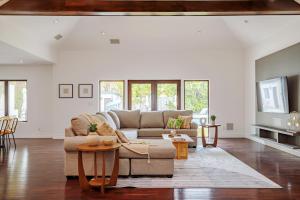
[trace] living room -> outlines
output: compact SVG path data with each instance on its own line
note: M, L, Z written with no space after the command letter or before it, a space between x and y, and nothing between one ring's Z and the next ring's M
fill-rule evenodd
M299 199L297 166L300 162L299 139L297 135L299 131L299 81L300 67L298 66L300 19L298 15L185 16L24 16L2 15L0 19L0 103L1 124L8 116L19 119L15 129L1 135L0 198L5 199L143 199L264 199L259 194L264 193L266 199ZM257 84L278 77L283 78L281 84L287 84L289 103L282 100L290 109L277 113L265 111L259 105ZM121 176L110 176L115 182L109 186L86 186L85 178L93 178L96 164L100 181L104 162L106 162L106 174L115 172ZM102 143L111 142L121 150L111 147L115 156L106 156L107 161L103 161L99 151L97 161L93 164L93 154L84 152L103 147ZM132 142L117 142L118 135L103 136L101 132L103 123L119 132ZM80 145L90 140L98 141L97 146L84 147L82 160L86 176L80 176ZM185 118L179 128L168 124L173 116L177 122L180 117L189 117L188 128L184 127ZM180 151L174 138L188 136L182 143L190 143ZM77 121L81 126L84 122L83 134L76 131ZM216 145L203 146L203 138L209 143L216 141ZM96 132L102 136L89 136L89 132ZM177 159L180 153L184 154L184 159ZM95 122L97 130L91 131ZM151 129L150 133L142 129ZM114 113L107 115L108 110Z

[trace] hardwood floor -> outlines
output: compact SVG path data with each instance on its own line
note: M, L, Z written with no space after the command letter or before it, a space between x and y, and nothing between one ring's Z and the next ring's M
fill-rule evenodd
M77 179L66 181L63 173L64 165L63 140L41 139L17 139L17 150L12 148L7 152L1 150L0 157L0 199L6 200L13 199L28 199L32 200L39 199L43 200L52 199L68 199L72 200L81 199L141 199L145 200L164 199L263 199L273 200L280 199L300 199L300 158L260 144L246 139L219 139L219 146L236 157L283 187L282 189L212 189L208 188L200 189L136 189L132 188L116 189L107 190L105 195L101 195L100 191L94 191L86 193L81 193Z

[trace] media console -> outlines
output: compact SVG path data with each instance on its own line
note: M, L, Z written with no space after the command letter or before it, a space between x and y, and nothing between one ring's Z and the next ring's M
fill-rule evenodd
M265 140L271 141L288 147L292 149L300 149L300 143L297 144L297 137L295 136L300 136L300 132L294 132L283 129L271 127L263 125L252 125L257 129L256 134L255 136Z

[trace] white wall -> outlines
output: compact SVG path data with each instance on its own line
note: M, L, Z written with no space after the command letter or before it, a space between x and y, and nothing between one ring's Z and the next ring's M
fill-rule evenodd
M223 124L230 122L234 123L235 131L229 131L221 130L220 136L241 137L244 135L244 58L242 51L218 50L210 50L198 52L194 51L192 52L160 51L159 49L155 52L144 52L125 50L118 47L99 52L95 51L62 51L58 57L58 64L53 67L53 105L54 115L53 138L62 138L64 134L64 128L69 126L71 117L84 112L94 113L98 111L98 80L105 80L152 79L210 79L210 112L217 115L217 121ZM77 93L77 83L90 83L94 84L94 99L79 99ZM74 99L58 99L58 83L74 83Z
M279 32L276 33L271 37L256 45L249 48L246 54L246 58L245 73L245 129L246 137L249 137L256 130L252 126L255 122L256 103L255 84L255 60L259 59L263 57L271 54L298 43L300 42L300 21L299 19L283 29Z
M0 66L0 80L18 79L27 80L28 98L28 122L20 122L16 131L15 136L19 138L51 138L53 133L52 128L52 76L52 66L47 65L43 66L23 66L20 65L16 66Z

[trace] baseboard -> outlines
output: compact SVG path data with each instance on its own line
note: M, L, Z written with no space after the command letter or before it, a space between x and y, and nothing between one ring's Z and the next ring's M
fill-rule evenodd
M285 146L279 144L275 142L264 140L257 137L251 136L247 136L246 138L259 143L266 145L271 147L285 152L300 157L300 149L292 149Z

